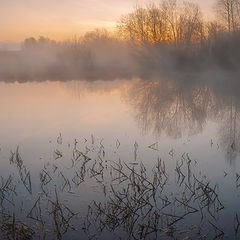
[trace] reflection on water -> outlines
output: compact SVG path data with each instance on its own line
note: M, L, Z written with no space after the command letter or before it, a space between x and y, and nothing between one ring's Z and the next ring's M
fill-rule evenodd
M240 144L240 97L238 93L238 81L230 77L226 85L226 80L206 79L194 79L191 75L173 79L145 79L102 81L91 82L83 81L55 82L57 81L14 83L0 82L0 107L2 111L0 121L0 149L2 183L0 187L1 221L2 226L1 230L5 235L19 233L27 239L35 238L38 234L40 238L77 239L80 233L84 239L110 239L114 236L132 239L151 239L155 236L165 239L180 238L193 239L197 236L203 240L208 233L209 239L230 236L230 239L238 239L239 213L238 209L240 180L239 168ZM30 235L24 235L23 229L28 231Z
M152 132L151 133L160 137L163 133L174 138L181 138L184 132L190 135L198 134L203 132L208 122L213 121L218 123L220 143L226 154L226 158L231 162L235 160L239 153L240 140L239 137L239 123L240 97L236 89L236 85L229 86L225 93L222 87L213 85L209 82L193 84L187 80L185 81L167 81L155 80L149 81L139 80L134 82L127 93L127 101L132 105L135 112L135 117L138 124L144 133Z
M237 98L233 96L234 97L230 97L229 104L227 105L222 113L222 117L220 126L219 131L221 147L225 150L226 157L230 162L231 163L236 159L239 154L240 146L240 125L239 110L240 102Z
M104 81L91 82L87 81L51 82L51 81L39 83L28 82L23 84L15 83L1 83L1 101L0 105L2 112L0 131L1 139L5 139L3 143L15 141L15 144L40 134L51 137L62 131L67 133L69 137L77 131L87 135L92 132L105 135L112 136L130 132L138 138L141 133L159 139L167 136L173 139L179 139L189 136L200 135L208 130L209 123L214 123L218 131L217 135L209 136L210 140L218 138L218 147L224 150L226 159L233 164L239 155L240 147L239 111L240 107L240 97L237 90L239 85L237 79L233 78L222 80L210 80L194 79L191 75L181 79L169 80L147 79Z
M209 103L210 94L209 89L195 87L197 88L190 89L183 86L175 86L172 82L156 81L137 81L132 87L129 92L129 100L136 111L136 118L140 126L144 132L152 131L152 133L159 136L164 132L168 135L175 138L181 137L184 130L189 130L193 135L201 132L206 124L207 112L210 102Z

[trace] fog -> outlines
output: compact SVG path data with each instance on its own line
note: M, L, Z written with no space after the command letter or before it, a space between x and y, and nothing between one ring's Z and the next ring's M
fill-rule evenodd
M228 153L239 149L240 123L239 119L240 101L238 90L240 86L239 78L240 42L239 18L231 16L231 22L224 22L225 13L223 12L221 23L211 22L204 22L199 8L195 3L186 2L178 9L175 1L162 1L158 7L153 3L148 5L144 8L139 5L132 13L125 15L120 19L118 27L118 35L114 35L103 29L98 29L87 33L81 37L74 37L68 41L58 42L45 37L40 37L36 39L32 37L25 40L18 51L0 50L0 80L5 82L50 81L59 81L82 80L91 82L101 80L101 84L105 81L133 79L137 79L125 95L126 101L132 105L135 110L135 118L143 132L152 132L159 137L163 133L174 138L181 137L185 130L190 134L200 133L205 126L208 119L217 120L225 119L221 126L221 143ZM224 10L219 0L220 13ZM169 17L175 15L174 21ZM231 155L231 159L236 157Z
M65 81L73 79L87 79L91 80L103 79L105 80L119 78L128 78L133 76L139 71L135 69L140 66L136 63L130 51L130 45L126 43L120 42L115 39L106 39L88 40L88 42L83 42L77 39L62 43L50 43L47 39L43 38L36 42L32 39L29 39L27 43L23 44L21 50L16 52L10 51L0 51L0 80L9 82L14 81L20 81L20 82L36 80L40 81L49 80L60 80Z
M0 80L6 81L59 80L65 81L73 79L104 80L138 78L150 79L154 77L165 79L179 78L179 76L189 74L206 81L217 78L231 75L238 76L238 65L240 58L240 17L239 12L240 0L231 0L231 8L226 8L225 2L221 0L216 0L215 6L216 18L210 22L204 19L204 15L199 6L193 2L182 2L174 0L163 0L142 5L138 5L129 13L122 16L119 20L114 34L104 29L97 29L79 37L75 36L71 39L61 42L57 42L46 37L35 38L31 37L24 40L19 51L10 51L6 49L0 51Z
M231 45L231 50L227 51L224 46L230 42L220 42L221 46L215 46L210 49L205 47L193 46L186 48L179 46L177 47L170 44L162 44L152 45L147 43L139 45L132 42L121 41L113 38L107 39L97 39L84 42L46 43L25 44L20 51L0 51L0 79L7 82L16 81L22 82L36 80L60 80L65 81L73 79L96 80L109 80L123 78L134 78L138 77L146 79L150 79L156 77L163 79L173 78L188 74L201 79L201 81L212 81L212 79L218 79L215 81L221 81L230 76L237 77L239 73L238 68L238 59L239 57L237 45L238 38Z

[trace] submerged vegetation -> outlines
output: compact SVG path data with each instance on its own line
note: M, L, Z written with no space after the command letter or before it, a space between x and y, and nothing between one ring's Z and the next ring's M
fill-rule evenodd
M24 41L21 52L14 53L0 53L0 75L3 80L17 79L21 81L28 79L77 79L81 78L90 79L103 79L141 77L147 77L156 74L165 76L174 72L199 72L219 69L234 72L238 72L240 32L240 5L239 0L217 0L215 7L217 19L210 22L205 21L202 13L197 4L190 2L179 3L175 0L161 0L163 1L148 4L144 7L137 5L132 12L121 17L116 28L116 34L112 34L103 29L100 29L87 33L82 37L75 37L68 41L57 42L41 36L38 40L34 38L29 38Z
M103 139L99 140L92 135L90 139L75 140L73 144L65 143L60 134L53 148L53 159L45 163L38 173L32 173L24 164L19 147L11 153L10 162L10 175L2 176L0 189L1 195L0 228L2 239L77 239L81 234L81 239L110 239L114 237L118 239L223 239L228 237L238 239L240 222L238 204L233 204L225 199L221 185L209 179L201 170L198 162L188 152L176 153L173 149L168 153L169 157L174 163L174 171L169 171L169 163L158 156L146 165L137 156L140 146L136 141L134 145L135 159L118 159L117 153L121 147L121 143L118 139L111 147L105 146ZM231 178L231 185L235 186L236 192L233 197L238 199L239 179L239 173L231 177L226 172L222 172L224 179ZM144 147L158 154L158 142ZM85 196L85 186L95 189L94 196ZM28 176L28 183L35 186L30 192L22 173ZM114 152L112 160L110 158L112 150ZM14 168L17 169L18 174L15 174Z

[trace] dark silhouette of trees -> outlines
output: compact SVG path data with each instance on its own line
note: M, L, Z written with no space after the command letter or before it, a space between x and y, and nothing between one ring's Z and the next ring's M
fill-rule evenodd
M41 36L37 39L36 39L33 37L28 38L24 40L23 44L23 48L26 49L30 49L42 47L51 47L57 44L56 41L50 39L46 37Z

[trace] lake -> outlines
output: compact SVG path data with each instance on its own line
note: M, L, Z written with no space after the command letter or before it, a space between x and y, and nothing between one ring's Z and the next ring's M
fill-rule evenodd
M237 80L232 76L220 77L214 80L201 75L201 81L189 75L170 79L159 79L153 76L145 79L140 78L90 81L84 80L52 81L0 82L0 106L1 110L0 129L1 186L0 191L2 235L14 240L14 234L20 234L21 239L179 239L239 239L240 213L239 209L240 187L240 98Z

